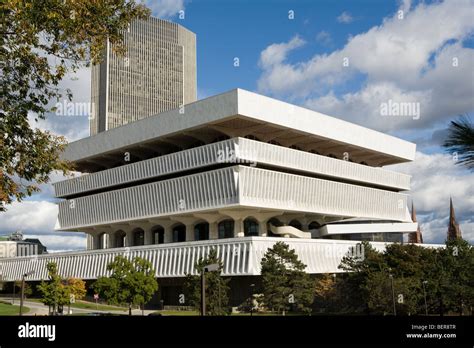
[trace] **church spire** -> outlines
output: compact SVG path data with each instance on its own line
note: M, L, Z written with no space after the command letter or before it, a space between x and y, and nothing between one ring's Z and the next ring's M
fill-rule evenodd
M419 225L418 223L417 231L415 232L411 232L409 235L409 243L419 243L417 244L423 243L423 240L421 230ZM411 218L413 222L417 222L416 212L413 201L412 204Z
M453 240L462 238L461 230L460 229L459 225L456 220L455 213L453 205L452 199L450 196L450 214L448 228L447 236L447 240Z

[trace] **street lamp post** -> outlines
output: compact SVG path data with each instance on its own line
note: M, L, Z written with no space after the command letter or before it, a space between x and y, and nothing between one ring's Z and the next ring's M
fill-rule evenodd
M427 298L426 293L426 287L425 287L428 282L429 281L424 280L423 282L422 280L422 283L424 294L425 311L425 315L428 315Z
M251 300L250 307L251 305L250 310L250 316L253 316L254 299L254 290L255 284L252 283L250 286L251 288Z
M35 273L33 272L35 271L31 271L24 274L23 273L21 285L21 290L20 303L19 316L22 316L23 307L24 297L25 279L27 277Z
M392 298L393 304L393 310L395 317L396 315L396 310L395 295L394 290L393 275L391 274L389 274L389 277L391 281Z
M201 316L205 316L206 314L206 310L205 289L205 273L219 270L219 265L217 264L213 264L203 267L203 269L201 275Z

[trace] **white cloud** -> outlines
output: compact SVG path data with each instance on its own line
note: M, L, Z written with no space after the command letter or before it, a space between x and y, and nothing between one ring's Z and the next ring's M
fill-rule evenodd
M351 23L354 19L350 13L346 11L344 11L337 17L337 21L340 23L342 23L346 24Z
M262 59L264 54L268 55L268 48L262 51L260 66L263 71L258 83L258 88L261 92L295 101L314 109L383 130L419 127L434 123L450 116L468 112L474 109L474 83L474 49L463 47L462 42L474 32L474 23L472 19L473 4L469 0L449 1L427 5L422 3L404 14L404 19L399 19L396 14L366 32L351 37L343 48L328 54L317 54L308 60L290 63L286 59L293 49L291 44L280 43L276 45L286 48L277 60ZM416 122L405 118L382 119L379 111L380 103L389 99L399 102L415 101L420 103L421 119ZM334 88L339 85L350 84L352 78L357 75L362 75L366 78L359 90L339 95L334 94ZM400 7L409 9L410 3L405 1ZM345 59L350 64L344 67ZM456 18L455 22L446 18Z
M48 252L59 252L77 250L82 250L86 249L86 239L85 234L81 233L71 232L65 232L62 234L39 235L31 234L25 234L25 238L37 238L48 248Z
M51 202L45 201L24 201L20 203L15 201L10 205L7 206L8 211L1 213L2 222L0 228L0 233L8 233L18 230L30 233L39 233L52 232L55 224L58 211L57 205Z
M422 229L425 242L442 242L446 237L449 214L449 199L452 197L458 223L460 224L464 239L474 241L474 220L473 216L474 198L474 173L466 171L463 166L456 164L451 156L444 154L425 154L417 151L415 161L409 163L390 166L386 168L412 175L411 189L410 194L415 206Z
M172 17L180 11L185 9L184 0L147 0L146 5L152 10L152 15L161 18L167 18Z
M328 45L332 43L332 38L329 32L322 30L324 31L320 31L316 36L316 41L324 45Z
M288 43L283 43L273 44L269 46L263 51L261 53L259 65L266 68L282 63L286 59L288 52L304 45L306 43L302 39L295 35Z
M39 119L35 122L35 115L31 113L28 116L29 123L32 128L38 128L44 131L49 131L56 135L63 135L70 142L83 138L89 135L89 122L88 115L74 115L66 116L53 113L48 113L45 119ZM68 73L60 82L58 87L63 95L62 100L51 102L50 107L55 106L57 102L63 105L69 101L66 95L66 90L69 89L73 92L73 98L71 102L76 105L81 104L90 103L90 95L91 77L90 68L84 67L73 73Z
M17 230L21 230L27 238L38 238L47 247L49 251L55 252L60 251L85 249L86 243L85 235L83 233L65 232L55 232L54 228L56 221L58 212L58 208L56 204L45 200L41 201L29 201L15 202L8 206L6 212L1 213L1 217L0 234L7 235Z

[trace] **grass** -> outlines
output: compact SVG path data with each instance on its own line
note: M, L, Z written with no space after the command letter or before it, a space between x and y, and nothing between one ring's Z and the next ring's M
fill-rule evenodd
M169 310L160 310L153 313L158 313L164 316L199 316L199 312L195 311L187 311Z
M95 302L83 301L81 301L77 300L74 304L71 304L71 308L86 309L104 311L124 311L124 312L128 311L128 308L121 307L102 304L100 304L96 305ZM41 303L41 299L27 299L28 301L32 301Z
M19 306L14 305L7 303L0 302L0 316L11 316L18 315L19 313ZM27 307L23 306L23 313L27 313L31 310Z

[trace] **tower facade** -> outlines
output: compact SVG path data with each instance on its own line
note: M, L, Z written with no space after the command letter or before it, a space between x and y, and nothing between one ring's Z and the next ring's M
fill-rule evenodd
M461 231L459 225L456 220L455 213L451 197L450 199L450 213L448 229L447 234L447 240L454 240L462 238L462 236Z
M416 243L420 244L423 243L423 239L420 227L419 228L419 224L416 231L409 234L409 243ZM412 203L412 220L413 222L417 222L416 211L413 202Z
M103 61L99 64L93 66L91 72L91 100L92 104L90 126L90 134L92 135L144 118L196 101L197 97L196 48L196 35L178 24L156 18L151 17L147 20L140 20L133 22L124 34L125 56L120 56L114 53L112 45L107 43Z

